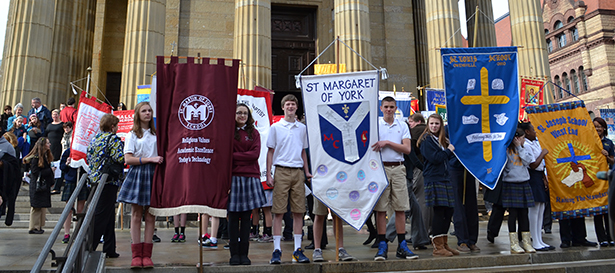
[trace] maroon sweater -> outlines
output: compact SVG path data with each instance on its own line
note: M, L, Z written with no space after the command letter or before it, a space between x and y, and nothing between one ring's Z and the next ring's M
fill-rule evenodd
M260 153L261 144L259 130L254 129L250 138L245 130L239 129L239 140L233 139L233 163L232 176L253 177L260 178L260 170L258 160Z

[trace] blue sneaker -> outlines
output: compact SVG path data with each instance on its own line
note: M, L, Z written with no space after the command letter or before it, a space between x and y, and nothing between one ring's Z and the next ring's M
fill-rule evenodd
M281 262L281 251L277 249L272 253L272 257L270 261L270 264L280 264Z
M293 262L304 263L308 263L310 262L309 258L308 258L303 254L303 250L301 248L297 248L299 249L295 250L292 256L293 258Z
M386 242L385 241L381 241L379 242L378 251L374 259L376 261L385 261L387 258L388 246Z
M406 242L404 239L399 245L397 249L396 256L397 258L404 259L417 259L418 257L418 255L414 254L408 247Z

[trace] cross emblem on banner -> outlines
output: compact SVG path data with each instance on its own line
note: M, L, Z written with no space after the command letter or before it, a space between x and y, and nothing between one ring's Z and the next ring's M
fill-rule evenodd
M481 95L477 96L465 96L460 99L461 103L465 105L481 105L481 125L483 134L491 133L490 128L490 123L489 106L493 104L504 104L508 103L510 99L506 96L500 95L489 96L489 83L488 70L484 67L480 71L481 79ZM491 161L492 157L492 145L491 141L483 141L483 156L486 162Z
M577 156L574 151L574 149L571 143L566 144L568 145L569 151L571 155L570 157L556 159L556 161L558 164L562 163L573 162L578 165L578 161L588 160L592 158L591 157L590 155L585 155Z

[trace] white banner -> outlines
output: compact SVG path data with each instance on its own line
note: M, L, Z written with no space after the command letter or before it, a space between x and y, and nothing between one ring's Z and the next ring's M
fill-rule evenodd
M378 141L378 103L379 71L349 73L312 76L302 76L300 80L306 116L312 174L312 189L315 197L322 202L343 220L357 230L361 228L369 216L383 191L388 185L379 152L374 152L371 146Z
M271 123L270 118L269 108L265 97L260 97L257 95L265 92L258 92L251 90L247 90L241 89L237 96L237 103L243 103L249 106L255 123L255 127L258 131L260 135L261 145L261 150L258 162L260 169L260 176L261 182L266 182L266 160L268 148L266 144Z
M100 120L104 114L111 112L111 106L97 102L95 98L87 98L84 91L80 96L77 119L74 127L71 145L71 161L70 166L74 168L83 167L89 174L89 168L86 161L87 149L91 141L100 130L99 128Z

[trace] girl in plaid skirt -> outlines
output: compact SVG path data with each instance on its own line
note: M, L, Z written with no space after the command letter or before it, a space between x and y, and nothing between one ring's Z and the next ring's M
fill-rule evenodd
M163 162L163 157L158 156L157 147L156 131L154 126L153 115L153 110L148 102L140 102L135 108L133 127L129 134L126 137L126 141L124 149L125 161L130 167L126 177L118 195L118 202L122 202L131 204L131 225L132 255L131 268L153 268L153 263L151 259L153 245L152 240L154 232L155 222L155 217L148 212L151 194L151 186L154 174L155 166ZM141 242L141 220L145 213L145 221L144 242Z
M260 180L260 171L258 160L261 148L260 136L254 125L254 120L247 105L240 103L237 105L235 118L236 128L233 144L233 158L232 181L229 199L228 212L230 247L231 257L229 261L230 265L250 265L251 262L248 257L250 226L251 223L250 216L253 209L262 207L267 202Z
M502 191L501 196L502 202L502 206L509 210L508 223L511 253L515 254L522 253L533 253L537 251L532 247L529 225L528 207L534 207L534 202L533 195L529 184L530 176L528 171L528 167L535 159L528 149L524 149L525 133L523 129L517 128L514 137L507 150L507 155L508 159L502 175ZM522 235L522 244L520 247L518 234L516 231L517 225L517 221Z
M433 254L434 257L449 257L455 255L460 255L458 251L448 246L448 232L453 214L454 210L454 192L450 180L448 170L448 164L449 160L453 156L454 147L446 137L442 117L438 114L433 114L429 116L425 130L417 142L424 159L424 169L423 173L424 181L426 205L432 207L434 211L432 222L432 243L434 247Z

